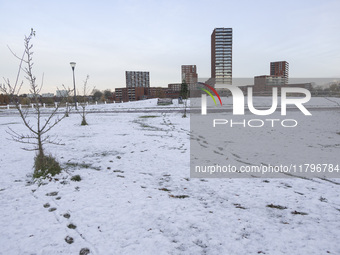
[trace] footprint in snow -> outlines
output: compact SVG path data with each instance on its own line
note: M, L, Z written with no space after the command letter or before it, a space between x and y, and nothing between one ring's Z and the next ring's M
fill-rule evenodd
M46 196L57 196L58 194L58 192L54 191L55 192L46 193Z
M88 255L90 252L91 251L87 248L82 248L80 251L79 255Z
M66 238L65 236L65 241L69 244L71 244L75 241L74 240L72 237L68 236Z

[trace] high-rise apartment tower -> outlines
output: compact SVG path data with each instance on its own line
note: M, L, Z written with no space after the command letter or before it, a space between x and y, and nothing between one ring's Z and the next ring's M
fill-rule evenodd
M286 61L279 61L275 62L271 62L270 65L270 75L273 76L281 76L284 80L286 84L288 83L289 65L290 64Z
M231 84L232 76L232 28L215 28L211 36L211 78L215 79L215 84Z
M149 72L133 71L126 71L126 86L127 88L136 87L150 87L149 76Z
M182 82L184 81L188 84L191 89L195 87L197 82L197 80L198 78L196 65L183 65L181 66Z

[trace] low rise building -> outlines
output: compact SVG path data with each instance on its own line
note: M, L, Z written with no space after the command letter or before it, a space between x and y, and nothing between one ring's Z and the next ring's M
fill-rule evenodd
M131 87L129 88L116 88L115 91L115 100L119 102L123 101L124 102L132 101L141 100L146 98L145 93L146 88L140 87Z
M298 83L292 84L286 83L286 77L282 76L261 75L263 76L255 76L254 79L253 93L256 94L269 94L272 92L272 88L275 87L279 88L286 87L293 87L304 88L309 90L313 89L311 83ZM280 89L278 92L279 92L280 95Z
M173 84L168 84L168 89L172 91L180 91L181 89L181 85L183 84L179 83L171 83Z
M52 93L43 93L41 96L44 98L53 98L54 96L54 94Z
M180 91L162 87L150 87L146 88L140 87L136 87L132 88L116 88L115 91L115 101L118 102L124 102L141 100L145 99L158 98L178 98L180 95Z
M67 97L69 93L67 90L57 90L56 93L56 97Z

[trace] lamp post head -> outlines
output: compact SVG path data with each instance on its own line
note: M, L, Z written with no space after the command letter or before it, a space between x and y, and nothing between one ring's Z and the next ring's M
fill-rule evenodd
M70 62L70 64L73 71L76 65L76 62Z

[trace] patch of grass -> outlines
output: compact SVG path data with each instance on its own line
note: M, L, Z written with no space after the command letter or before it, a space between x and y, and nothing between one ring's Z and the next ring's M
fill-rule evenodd
M41 177L46 178L47 175L49 175L53 176L60 173L62 169L61 168L59 164L55 159L55 158L50 155L48 156L41 155L37 155L34 160L34 171L33 178L39 178Z
M186 195L169 195L169 197L181 199L187 198L190 196Z
M98 170L98 171L102 169L99 167L95 167L91 165L93 164L84 163L86 162L80 163L72 162L68 162L65 164L69 167L74 168L78 167L81 168L89 169L89 168L91 169Z
M159 128L154 126L149 126L151 125L146 124L144 120L134 120L133 122L138 124L143 128L151 130L159 131L163 130Z
M73 181L77 181L78 182L82 180L80 175L75 175L71 177L72 182Z
M241 209L247 209L240 204L236 203L233 204L236 208Z
M64 165L67 165L69 167L73 167L74 168L78 166L78 163L72 162L68 162Z
M83 116L82 119L81 125L84 126L88 125L87 121L86 120L85 116Z
M110 151L101 151L103 152L98 152L93 154L93 156L98 157L105 157L110 155L114 155L114 153Z
M296 211L292 211L291 214L296 215L308 215L308 213L303 212L299 212L295 210Z
M155 118L160 116L149 115L145 115L147 116L141 116L138 118Z
M279 205L270 204L265 207L267 207L275 209L283 210L288 208L287 207Z
M159 188L159 190L169 192L172 191L166 188Z
M86 168L86 169L91 167L93 165L86 163L84 163L84 162L78 165L82 168Z
M141 126L144 128L152 128L152 127L146 124L142 123L141 122Z

